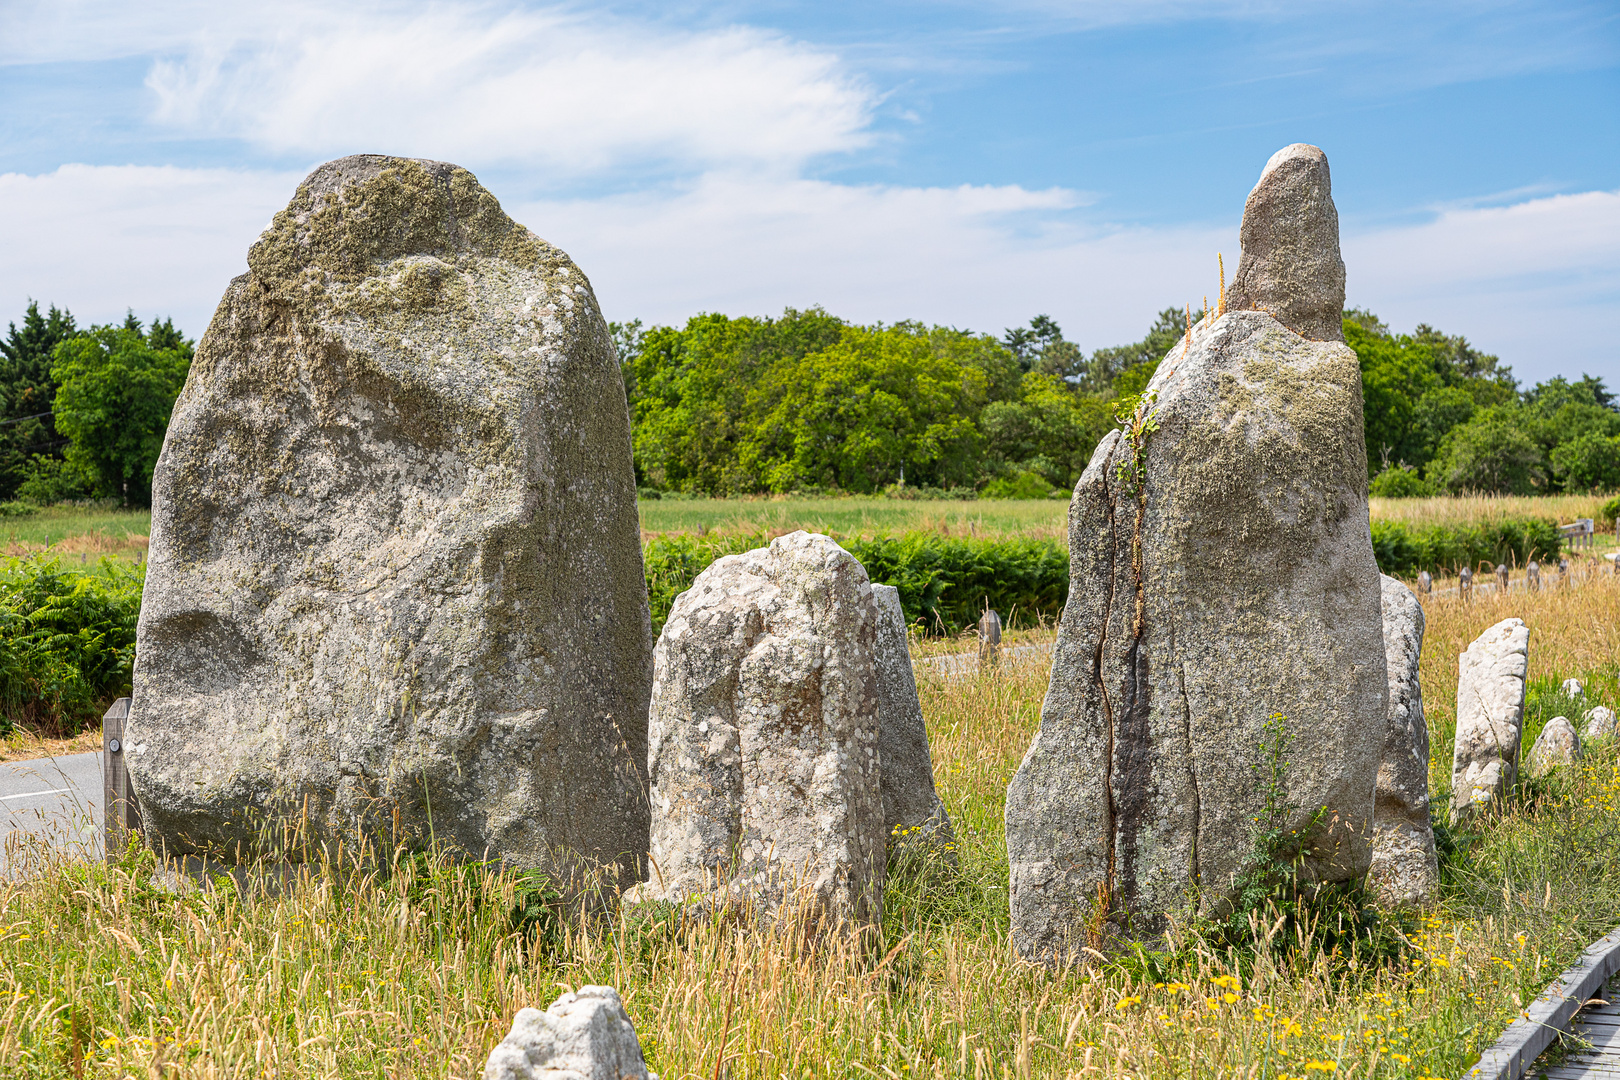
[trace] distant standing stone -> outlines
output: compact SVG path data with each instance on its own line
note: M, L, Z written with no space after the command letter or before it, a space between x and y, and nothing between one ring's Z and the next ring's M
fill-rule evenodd
M1569 563L1567 558L1560 558L1559 563L1559 583L1560 587L1569 585Z
M1547 722L1530 750L1526 768L1531 777L1544 777L1558 768L1574 764L1581 756L1580 740L1574 727L1565 716L1556 716Z
M1463 599L1467 599L1471 598L1473 586L1473 574L1471 568L1465 567L1460 571L1459 578L1459 591L1460 595Z
M1505 564L1498 564L1495 572L1499 591L1504 593L1508 590L1510 578L1509 570Z
M1574 678L1567 678L1561 685L1561 690L1564 695L1573 698L1577 698L1584 697L1585 691L1584 685L1581 680Z
M1527 564L1526 571L1526 586L1529 591L1539 591L1541 582L1540 564L1533 560Z
M1605 706L1596 706L1582 714L1586 739L1609 738L1616 734L1616 714L1614 710Z
M1373 819L1374 834L1370 879L1384 904L1419 905L1434 899L1438 889L1438 861L1429 811L1429 739L1424 715L1419 677L1419 661L1426 618L1414 594L1396 579L1382 575L1382 617L1389 690L1389 704Z
M1377 568L1369 532L1360 365L1338 335L1344 284L1324 159L1315 148L1291 147L1271 162L1245 209L1242 281L1256 310L1237 303L1172 347L1150 382L1152 425L1144 413L1102 439L1075 488L1069 511L1070 585L1037 734L1008 788L1006 808L1012 942L1024 957L1052 964L1129 939L1154 940L1175 919L1230 911L1234 879L1245 868L1266 794L1255 773L1274 751L1284 755L1290 808L1275 825L1296 836L1308 881L1363 878L1370 866L1374 796L1386 726L1387 684Z
M1519 618L1509 618L1484 631L1459 658L1459 676L1450 822L1454 827L1465 823L1507 790L1516 779L1521 740L1528 654L1529 629Z
M978 624L978 662L980 671L985 671L997 666L999 661L1002 625L998 614L995 610L985 610Z
M1433 585L1432 577L1428 571L1424 569L1418 576L1418 586L1421 593L1428 594L1432 593Z
M876 661L880 716L879 757L884 820L891 842L911 843L919 841L942 849L955 840L948 814L936 791L927 730L920 705L898 589L885 585L871 586L877 614Z
M834 920L862 924L881 920L887 844L878 752L882 709L875 655L879 614L862 564L829 538L801 531L775 538L768 547L725 557L712 564L677 598L657 644L649 733L652 818L649 879L637 897L677 901L723 893L756 900L775 912L802 886L810 903Z
M361 154L315 169L248 252L248 272L232 281L198 348L155 469L151 541L127 738L147 839L172 854L201 851L230 858L297 820L313 844L442 845L465 856L572 875L581 857L638 879L646 847L645 738L652 644L623 384L607 325L586 277L566 255L511 219L469 171L445 163Z
M647 1068L637 1034L615 988L588 985L562 995L543 1012L532 1007L518 1010L509 1034L489 1054L484 1072L484 1080L659 1080Z

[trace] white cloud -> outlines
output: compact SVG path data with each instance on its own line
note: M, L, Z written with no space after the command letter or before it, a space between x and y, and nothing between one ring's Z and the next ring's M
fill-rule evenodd
M230 278L246 271L246 249L290 197L302 175L160 167L66 165L45 175L0 174L0 235L7 237L7 256L0 265L0 320L20 318L29 298L71 309L81 324L121 320L127 307L141 317L170 316L189 335L200 336Z
M670 30L552 9L529 11L460 5L401 10L373 7L358 11L296 7L280 33L246 33L234 42L198 37L179 59L159 59L146 80L156 97L155 120L183 134L235 136L274 152L330 156L362 149L471 163L518 162L544 173L582 174L629 163L654 161L706 168L736 163L792 169L812 157L866 146L874 91L845 71L835 55L746 26L694 32Z
M1197 303L1216 289L1215 252L1225 252L1229 274L1237 262L1236 223L1182 228L1113 228L1089 223L1084 194L1062 189L1033 191L1015 186L935 188L860 186L732 173L710 174L679 189L603 198L505 204L514 217L569 252L590 276L608 317L678 324L699 311L765 315L816 304L856 321L918 319L997 333L1047 312L1087 349L1136 339L1165 303ZM1350 303L1369 306L1399 330L1425 320L1501 355L1523 379L1591 371L1620 384L1613 328L1620 305L1620 191L1537 198L1500 208L1447 210L1427 224L1346 234ZM28 297L69 306L82 321L117 320L128 306L143 316L172 315L189 334L201 334L229 278L245 269L245 250L302 178L294 174L74 165L40 176L0 175L0 235L8 236L8 257L0 266L0 320L18 317Z

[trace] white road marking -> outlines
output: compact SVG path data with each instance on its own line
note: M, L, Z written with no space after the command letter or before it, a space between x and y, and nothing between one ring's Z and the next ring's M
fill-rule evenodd
M73 789L53 789L30 792L5 796L0 796L0 802L58 794L70 793Z

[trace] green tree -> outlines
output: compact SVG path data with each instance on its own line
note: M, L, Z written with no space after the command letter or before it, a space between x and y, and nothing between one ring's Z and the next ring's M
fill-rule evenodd
M1188 315L1186 307L1167 307L1159 312L1145 337L1141 341L1126 345L1098 349L1092 354L1080 384L1081 389L1115 398L1141 392L1151 378L1160 360L1184 338ZM1115 383L1128 372L1132 372L1127 388L1123 390ZM1203 315L1201 310L1191 314L1195 324Z
M0 502L14 497L30 472L30 464L35 457L58 458L66 440L58 434L51 411L58 388L50 372L55 347L78 332L71 314L52 305L43 316L36 301L29 301L21 329L11 322L5 340L0 341Z
M1555 476L1564 490L1601 492L1620 491L1620 436L1603 434L1595 429L1581 432L1576 437L1557 446L1550 456Z
M1058 377L1031 371L1022 378L1019 399L994 401L985 406L979 422L992 454L1014 471L1038 473L1049 485L1071 490L1099 441L1114 426L1108 404L1099 396L1080 393Z
M51 375L58 385L54 405L57 428L71 440L64 454L67 464L93 480L95 495L120 499L126 505L149 506L153 471L175 401L188 373L194 347L166 321L155 324L150 334L143 334L132 314L122 327L98 326L57 344Z
M1428 471L1429 478L1451 494L1477 493L1527 495L1547 488L1546 461L1541 448L1527 432L1521 406L1507 405L1483 409L1466 423L1454 428L1446 434Z

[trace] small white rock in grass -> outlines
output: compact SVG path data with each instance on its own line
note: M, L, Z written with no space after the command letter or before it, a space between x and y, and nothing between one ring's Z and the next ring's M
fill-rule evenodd
M1562 693L1567 696L1573 698L1584 697L1584 685L1580 680L1573 678L1565 679L1561 686Z
M614 987L584 986L576 992L565 993L543 1012L534 1008L519 1009L509 1035L490 1053L484 1072L484 1080L659 1080L647 1068L636 1032Z
M1582 757L1579 737L1569 719L1558 715L1547 722L1532 747L1528 756L1527 771L1533 777L1545 776L1559 767L1571 765Z
M1613 737L1616 733L1616 712L1605 706L1597 706L1583 713L1585 738L1589 739Z

